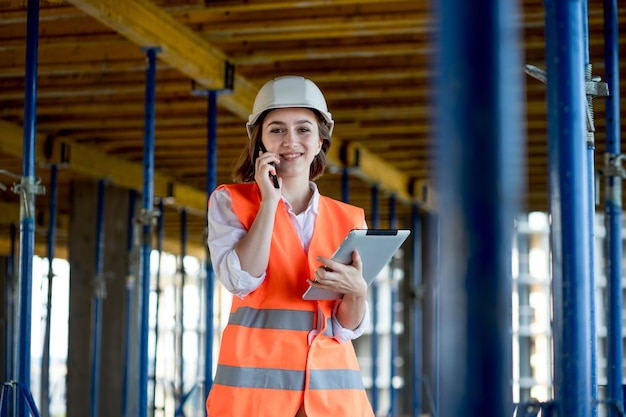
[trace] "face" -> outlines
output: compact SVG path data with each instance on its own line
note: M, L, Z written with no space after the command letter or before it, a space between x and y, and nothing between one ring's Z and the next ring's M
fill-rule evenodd
M317 117L313 111L303 108L288 108L284 109L277 109L269 112L263 121L262 130L262 140L267 150L276 154L280 161L276 168L282 177L306 176L308 181L311 163L322 147L322 140L320 136Z

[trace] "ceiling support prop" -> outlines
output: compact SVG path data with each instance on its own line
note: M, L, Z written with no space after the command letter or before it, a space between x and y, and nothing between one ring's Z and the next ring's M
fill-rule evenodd
M591 389L591 355L589 343L591 337L590 316L590 302L589 251L592 244L589 229L585 224L589 219L589 214L586 160L586 120L587 114L584 84L584 65L582 33L583 25L583 10L581 1L565 1L549 0L545 2L546 28L546 56L548 81L548 160L550 195L552 266L554 373L554 399L557 415L580 417L590 416L594 407Z
M378 316L378 285L375 279L370 286L371 300L372 335L371 336L371 378L372 382L371 391L371 402L375 414L378 414L378 385L377 387L378 371L379 341L379 331L377 327L379 319ZM379 189L377 183L371 186L371 228L375 229L379 228Z
M433 88L436 93L437 189L439 193L440 238L439 299L439 339L440 353L437 403L439 416L477 415L485 417L509 416L513 414L512 377L512 247L515 216L520 209L524 160L519 161L524 149L522 117L523 81L517 68L521 68L520 11L516 0L484 0L479 5L462 0L445 0L439 4L436 82Z
M41 417L49 417L49 382L50 360L51 327L52 303L53 296L52 296L54 276L53 262L55 255L56 246L57 204L58 197L57 188L57 174L58 166L55 164L51 164L50 172L49 223L47 233L47 248L48 270L46 309L44 329L44 339L42 352L41 369L41 379L40 384L41 388L40 399Z
M156 63L156 54L160 52L158 48L146 48L147 61L146 76L144 140L143 173L143 179L141 199L142 205L141 217L143 226L142 231L142 242L140 252L140 282L139 308L140 314L139 351L137 399L137 416L142 417L147 417L148 399L148 370L149 306L151 273L150 268L150 257L152 249L152 235L155 217L161 214L155 212L153 208L154 200L154 152Z
M214 295L214 273L206 239L208 235L208 200L217 186L217 97L222 94L233 95L235 87L235 67L230 61L224 61L224 89L200 89L192 88L192 95L207 97L207 151L206 190L205 219L207 220L203 242L205 249L205 286L205 344L204 395L203 399L207 398L213 384L214 340L214 313L213 309Z
M98 180L98 190L96 220L96 231L94 277L94 288L92 308L92 329L91 352L91 404L90 413L91 417L98 417L99 407L101 356L103 301L106 296L106 284L103 272L104 238L104 222L105 184L104 180Z
M15 347L13 351L17 354L16 374L13 378L16 387L19 391L17 398L17 416L25 417L30 409L31 413L36 412L31 405L32 396L30 392L31 332L33 266L35 227L35 196L45 192L35 175L36 104L37 86L39 20L39 0L29 0L27 8L27 36L24 105L23 156L21 183L14 186L14 191L20 195L20 214L19 275L18 318L19 324L17 336L13 341Z
M617 174L605 177L605 200L604 204L605 222L607 232L609 259L606 272L608 289L607 360L607 400L614 404L617 410L610 411L612 416L624 412L624 407L622 383L623 376L622 365L623 358L622 311L623 307L621 262L622 258L622 175ZM619 29L617 19L617 0L604 0L605 74L609 94L605 97L605 118L606 134L605 138L606 160L615 159L621 164L621 158L617 157L621 153L620 146L620 115L619 62Z

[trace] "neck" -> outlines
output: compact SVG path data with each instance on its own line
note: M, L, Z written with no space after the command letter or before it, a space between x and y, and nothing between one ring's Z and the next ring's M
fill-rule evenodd
M296 183L290 181L285 181L283 178L282 191L282 195L291 205L294 212L298 214L304 211L308 205L313 193L309 186L308 178L306 182L300 181Z

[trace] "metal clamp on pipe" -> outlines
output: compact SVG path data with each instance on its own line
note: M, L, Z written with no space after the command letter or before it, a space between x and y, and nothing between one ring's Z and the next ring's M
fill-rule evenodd
M604 154L605 158L604 168L599 172L604 176L607 177L615 177L626 178L626 171L623 166L622 163L626 155L624 154L613 154L608 152Z
M41 179L37 177L21 177L21 184L13 184L12 191L22 197L21 200L23 204L20 216L22 219L26 218L30 218L34 216L35 206L34 196L45 194L45 186L41 185Z
M622 208L622 194L621 179L626 177L626 171L623 166L622 163L626 155L624 154L615 154L606 152L604 156L604 167L599 173L604 176L613 180L613 186L606 186L606 194L605 199L608 201L612 201L616 208Z
M152 229L156 226L158 218L162 214L159 210L155 209L148 210L142 209L138 217L133 218L133 222L136 228L134 235L136 239L136 243L139 244L146 242L150 242L150 238L152 233Z

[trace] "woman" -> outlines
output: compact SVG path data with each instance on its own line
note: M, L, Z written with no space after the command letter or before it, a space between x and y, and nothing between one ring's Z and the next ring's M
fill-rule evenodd
M217 277L234 296L229 322L224 332L213 386L206 403L208 416L324 417L328 416L361 417L374 415L366 395L351 340L361 335L368 322L367 285L362 275L361 259L355 251L351 265L343 265L328 259L350 229L366 227L363 210L320 195L313 181L322 174L334 124L321 91L312 81L295 75L270 80L259 90L247 126L250 141L235 170L237 184L220 186L211 196L209 203L209 249ZM309 285L330 289L345 294L341 300L308 301L301 298Z

